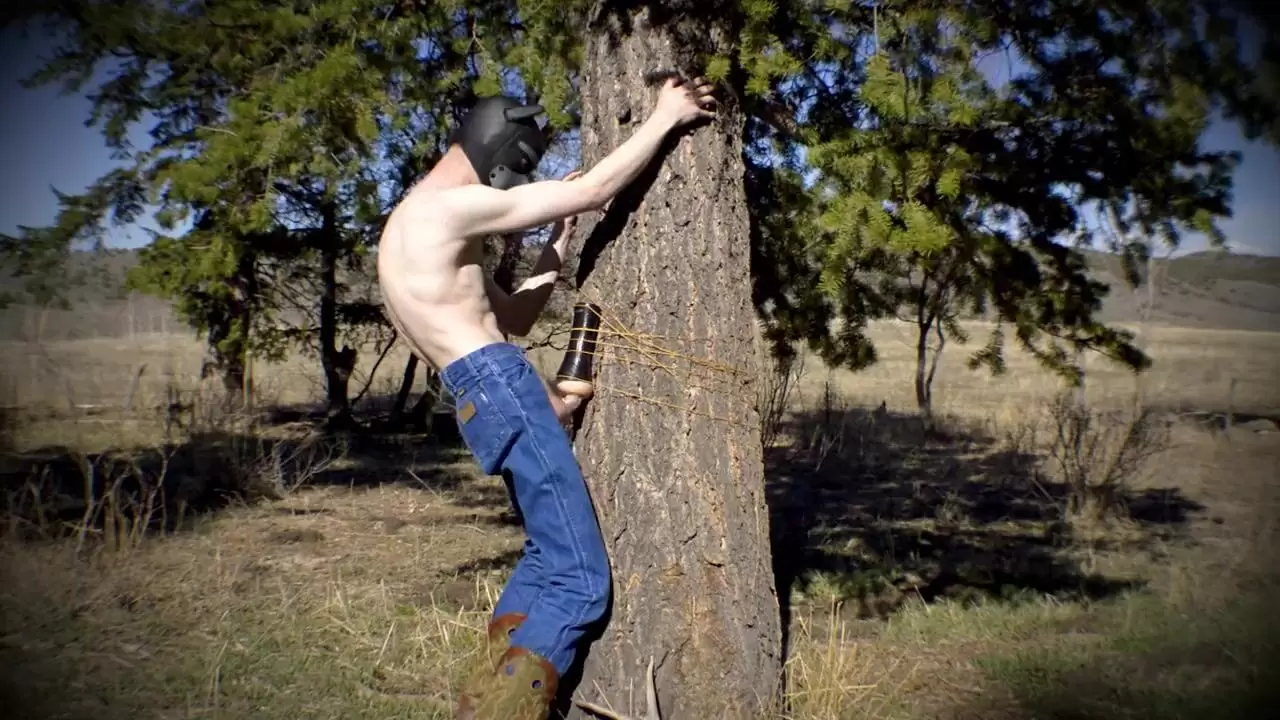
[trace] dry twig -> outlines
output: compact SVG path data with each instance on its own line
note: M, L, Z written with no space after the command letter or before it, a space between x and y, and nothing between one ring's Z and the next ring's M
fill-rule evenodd
M644 717L636 720L662 720L658 707L654 671L654 661L651 655L647 666L646 693L646 711ZM633 720L628 717L614 712L599 705L587 701L575 700L575 704L584 710L609 720Z

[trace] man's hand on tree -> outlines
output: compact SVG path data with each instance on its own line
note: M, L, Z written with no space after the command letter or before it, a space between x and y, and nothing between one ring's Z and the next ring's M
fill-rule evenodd
M687 82L677 78L669 78L662 87L654 114L665 115L676 128L696 121L715 117L716 100L712 94L713 86L700 77Z

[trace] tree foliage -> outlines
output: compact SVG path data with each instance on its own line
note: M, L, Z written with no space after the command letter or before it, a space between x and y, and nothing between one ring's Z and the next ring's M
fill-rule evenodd
M772 318L774 339L806 339L826 360L857 368L875 360L874 349L860 331L871 317L898 317L917 326L920 338L916 385L920 407L929 409L927 336L966 340L957 319L967 314L995 320L994 331L969 364L1003 370L1003 344L1007 335L1067 379L1077 379L1079 353L1094 350L1136 370L1149 364L1127 332L1104 325L1095 317L1109 288L1090 275L1082 248L1101 247L1122 254L1132 277L1155 245L1175 246L1192 230L1224 242L1215 222L1228 215L1233 154L1202 150L1199 141L1216 110L1257 134L1267 133L1276 106L1274 88L1251 81L1239 26L1245 19L1228 6L1212 3L974 0L967 2L905 0L862 4L809 43L794 46L809 59L805 73L778 85L775 107L757 115L787 122L760 123L759 134L785 162L766 158L751 169L768 214L758 226L757 299ZM1267 45L1261 60L1274 64L1274 45ZM992 82L995 67L1009 75L1005 83ZM786 198L786 208L773 207L774 198Z
M384 2L341 0L308 3L213 0L191 3L72 1L38 7L29 18L39 18L64 38L54 57L30 82L61 82L70 90L82 90L104 64L111 65L107 80L90 90L94 122L128 165L105 176L80 196L64 198L62 211L52 227L28 230L8 243L33 287L57 295L57 272L67 248L101 235L105 221L132 222L151 207L165 233L144 250L131 287L174 299L181 315L206 335L230 385L241 376L247 353L274 355L297 345L318 352L326 377L331 415L345 415L346 386L354 356L346 347L342 330L382 323L371 296L354 293L345 279L369 276L363 261L393 203L434 163L468 98L518 86L547 106L554 129L573 125L572 73L566 68L577 42L566 24L549 13L525 29L516 22L520 2ZM127 131L143 121L149 125L149 148L130 148ZM528 36L549 38L566 49L536 53Z
M661 4L650 20L677 28L685 67L720 81L746 114L746 184L752 203L753 297L778 353L805 342L829 361L856 369L876 361L864 329L871 319L898 316L962 342L958 317L979 314L999 322L971 363L999 370L1007 336L1070 379L1078 352L1095 349L1135 369L1147 363L1128 335L1095 319L1108 288L1092 278L1079 248L1099 245L1121 253L1133 276L1154 245L1176 246L1190 230L1223 241L1215 222L1230 213L1232 155L1204 151L1199 141L1214 114L1239 121L1249 136L1280 140L1277 44L1265 6L1245 0L871 0L853 3L824 0L681 1ZM132 286L174 299L183 315L210 340L233 384L245 356L303 345L317 351L329 382L331 411L343 410L350 330L379 326L374 297L354 287L390 207L438 158L460 111L473 96L513 90L547 106L554 130L571 133L577 124L584 27L617 2L500 0L382 0L252 1L63 0L22 6L5 19L43 24L61 37L56 53L30 83L60 83L93 99L93 121L125 163L76 195L60 195L61 213L50 225L0 239L0 247L41 301L57 300L68 249L96 242L110 222L130 223L155 209L164 233L145 252ZM698 18L714 15L737 29L730 40L700 37ZM149 146L130 147L129 129L146 126Z

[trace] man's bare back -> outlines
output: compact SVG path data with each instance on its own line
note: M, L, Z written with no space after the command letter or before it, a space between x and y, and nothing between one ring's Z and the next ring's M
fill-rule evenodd
M379 250L378 267L384 301L388 316L415 353L438 369L485 345L505 340L486 287L481 245L456 231L451 231L441 217L431 211L434 191L419 185L392 215L384 231Z
M486 345L504 341L504 333L519 336L526 334L545 305L567 248L568 232L557 232L534 268L534 274L510 295L495 286L482 267L484 237L512 235L558 221L569 223L580 213L601 209L643 169L671 130L712 115L711 87L700 80L685 85L668 81L650 118L621 146L585 174L573 173L562 180L540 181L500 190L483 184L464 151L455 144L425 178L407 194L388 219L378 250L378 271L384 305L389 318L414 353L438 370ZM558 414L577 405L577 397L569 397L569 407L562 402L566 393L550 393Z

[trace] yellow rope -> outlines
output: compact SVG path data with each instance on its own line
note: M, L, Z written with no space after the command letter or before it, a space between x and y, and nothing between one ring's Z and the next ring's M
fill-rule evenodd
M595 358L604 358L607 354L615 361L661 371L683 386L712 393L721 393L727 390L725 386L753 373L748 369L719 360L674 349L670 345L703 342L715 342L715 338L681 338L635 331L625 326L609 309L608 304L595 299L587 299L584 293L578 292L578 301L594 304L598 310L600 319L594 351L582 353ZM613 393L635 400L737 426L744 424L734 419L721 417L693 407L650 398L634 392L593 382L596 394ZM590 330L585 327L573 325L568 332ZM598 375L599 365L592 374Z

